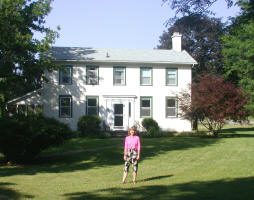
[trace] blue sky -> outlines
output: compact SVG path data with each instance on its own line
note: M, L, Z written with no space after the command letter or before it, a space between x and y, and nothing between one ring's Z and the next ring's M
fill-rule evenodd
M118 48L151 49L156 47L159 43L159 37L166 28L165 23L170 17L174 16L174 13L167 4L162 4L162 0L71 0L54 0L52 4L52 10L46 20L46 25L55 30L58 25L61 27L60 36L56 41L55 46L89 47L100 48ZM212 9L217 13L216 17L224 17L224 21L229 16L235 16L238 11L238 8L233 8L227 9L226 5L223 0L218 0L217 4Z

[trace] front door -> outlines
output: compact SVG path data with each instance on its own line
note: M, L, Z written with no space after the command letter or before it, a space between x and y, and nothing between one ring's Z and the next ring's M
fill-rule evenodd
M123 104L114 104L114 126L123 127Z

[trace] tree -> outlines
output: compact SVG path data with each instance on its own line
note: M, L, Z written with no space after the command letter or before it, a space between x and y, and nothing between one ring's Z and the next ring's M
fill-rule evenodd
M170 24L176 20L178 14L183 14L181 15L186 16L194 14L199 14L206 15L213 14L215 13L208 9L216 2L219 0L162 0L163 3L168 3L173 11L174 9L175 11L175 17L170 19L169 22ZM233 0L224 0L228 7L228 8L232 6L233 4Z
M182 117L189 119L198 118L201 124L207 128L212 134L216 136L221 129L225 123L225 119L230 119L236 121L240 121L244 119L248 116L248 112L244 108L248 100L248 95L244 95L241 87L237 88L232 83L224 81L226 80L213 74L204 73L199 77L200 83L191 83L191 94L187 91L183 91L179 97L179 107L182 112Z
M1 111L3 112L7 102L11 99L24 94L30 91L40 87L42 82L45 78L43 75L45 69L51 70L55 67L51 62L50 58L45 57L45 53L49 50L51 44L53 44L57 36L57 32L45 27L45 17L50 11L50 5L53 0L39 0L35 1L27 0L2 0L0 3L0 75L0 101ZM43 36L43 40L34 39L34 32L40 32Z
M222 48L222 42L220 38L224 33L225 24L222 23L220 19L216 18L209 18L208 16L197 14L192 15L183 17L179 19L165 32L160 37L160 44L157 48L168 49L172 49L172 42L171 37L174 32L180 32L182 35L182 43L183 49L190 53L198 63L193 69L193 80L197 81L197 76L203 72L201 71L207 71L217 73L222 73L222 56L221 52Z
M253 20L254 18L254 1L238 0L238 5L240 6L242 14L236 18L238 18L242 21L240 22L247 22L249 20Z
M223 47L224 65L225 77L233 82L238 85L243 87L245 93L250 94L250 99L248 103L247 108L251 113L251 115L254 115L254 48L253 50L254 42L254 1L239 1L239 6L241 4L242 14L236 18L233 24L229 27L229 31L223 38Z

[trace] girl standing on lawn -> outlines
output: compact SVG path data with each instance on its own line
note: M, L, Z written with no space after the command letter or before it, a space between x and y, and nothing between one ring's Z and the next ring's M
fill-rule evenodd
M128 174L130 164L132 163L133 167L133 183L136 184L136 179L138 167L138 161L140 158L140 140L139 136L136 136L136 129L133 127L128 130L128 135L125 139L124 150L124 158L125 162L124 171L123 175L122 184L124 184L127 176Z

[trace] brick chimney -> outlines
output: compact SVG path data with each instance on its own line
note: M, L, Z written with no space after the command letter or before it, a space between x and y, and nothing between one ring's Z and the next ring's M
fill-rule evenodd
M171 38L172 38L172 50L174 50L178 52L181 52L182 50L182 46L181 41L182 35L178 32L174 32Z

